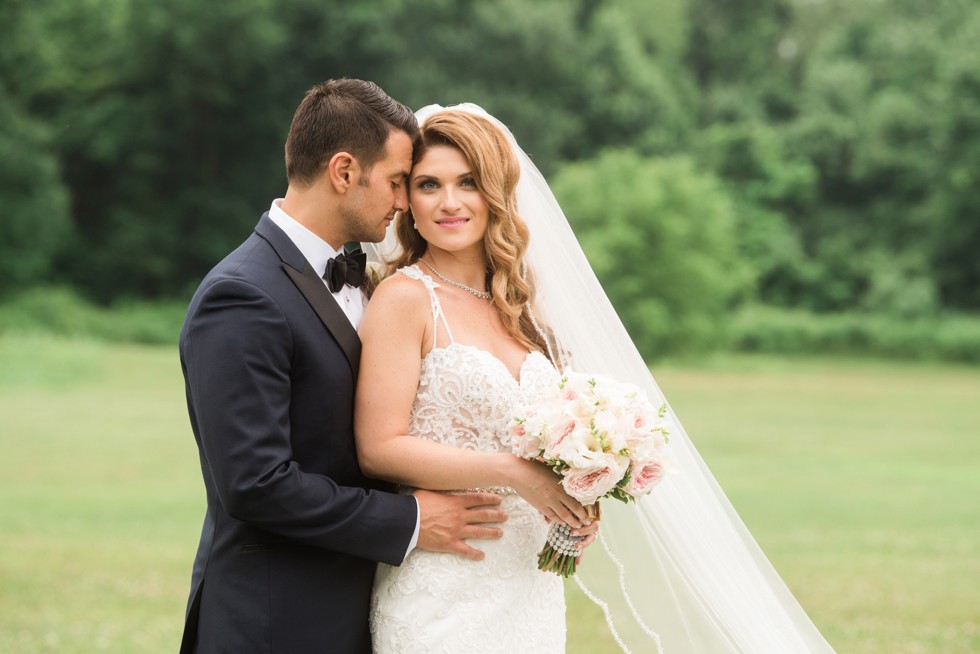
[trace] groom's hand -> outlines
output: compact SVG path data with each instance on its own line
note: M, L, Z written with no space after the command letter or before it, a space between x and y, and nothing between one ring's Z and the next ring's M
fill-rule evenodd
M506 512L498 508L502 499L498 494L477 492L452 495L417 489L414 493L419 505L420 517L420 528L417 547L430 551L456 553L473 560L482 560L485 556L483 552L466 544L465 539L492 540L502 538L502 529L490 525L506 522L507 518Z

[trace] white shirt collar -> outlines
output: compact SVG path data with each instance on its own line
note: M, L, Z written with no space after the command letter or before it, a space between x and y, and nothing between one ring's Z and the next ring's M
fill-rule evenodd
M285 213L279 205L284 200L280 198L273 201L269 211L269 217L272 222L282 229L311 265L318 276L322 276L326 269L327 261L343 251L335 249L307 228Z

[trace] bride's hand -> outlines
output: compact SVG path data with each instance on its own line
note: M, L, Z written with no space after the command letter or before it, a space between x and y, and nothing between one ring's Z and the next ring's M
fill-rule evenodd
M580 543L581 552L576 559L576 565L580 565L586 549L597 539L600 522L595 520L589 525L576 529L572 529L571 536L584 537Z
M590 524L585 525L580 528L576 528L571 531L570 535L574 537L581 537L583 538L580 545L583 550L589 547L596 539L598 534L600 523L599 521L595 521Z
M599 521L594 521L579 528L573 528L569 536L581 538L579 545L580 553L576 558L576 565L580 565L586 549L597 540L599 528Z
M528 460L509 455L512 461L510 486L521 496L550 520L564 522L576 528L582 527L590 522L583 506L565 492L556 473L542 463Z

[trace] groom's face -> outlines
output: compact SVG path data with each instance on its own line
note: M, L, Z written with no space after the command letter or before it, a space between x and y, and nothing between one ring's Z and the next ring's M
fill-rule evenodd
M344 216L345 227L348 232L347 241L378 242L384 239L386 229L394 218L396 211L405 211L408 206L406 186L412 158L412 142L408 135L401 131L392 131L387 142L384 156L373 164L368 171L361 170L358 181L350 189L351 195L345 207Z

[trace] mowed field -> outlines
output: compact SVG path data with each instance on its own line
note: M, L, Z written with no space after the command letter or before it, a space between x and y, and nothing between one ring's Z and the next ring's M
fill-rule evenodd
M678 415L735 506L780 574L840 654L967 654L980 648L980 369L948 365L728 356L707 362L658 366L653 370ZM194 444L187 421L176 349L0 335L0 652L32 654L50 652L177 652L191 564L203 512L203 492ZM616 651L597 609L569 585L569 654Z

